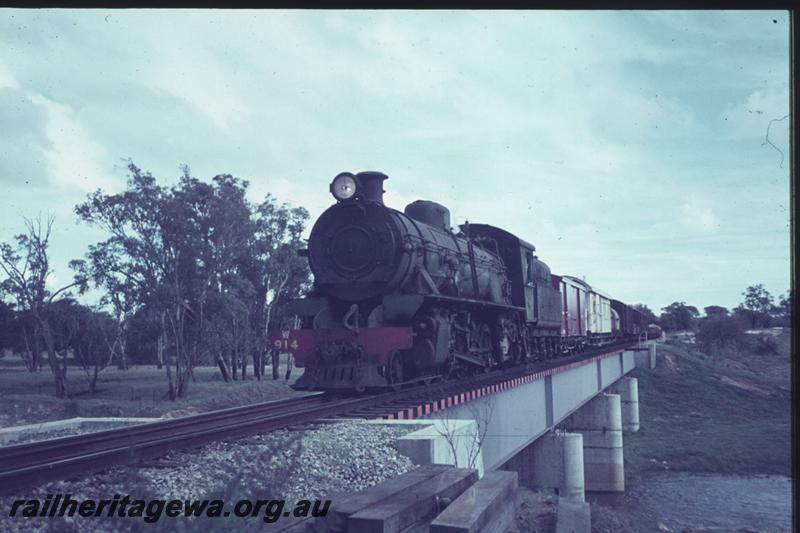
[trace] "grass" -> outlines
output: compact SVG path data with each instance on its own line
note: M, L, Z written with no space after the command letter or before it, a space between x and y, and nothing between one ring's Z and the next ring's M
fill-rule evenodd
M554 531L557 505L557 497L550 493L539 491L533 491L524 487L520 486L516 499L516 509L514 519L509 529L509 533L544 533Z
M165 370L148 365L136 366L123 371L111 366L101 373L94 397L88 393L88 382L82 369L72 366L68 372L69 399L55 398L53 379L47 366L41 372L29 373L19 361L7 356L0 359L0 394L4 400L0 404L0 427L35 423L79 416L88 417L112 416L141 417L179 416L252 403L279 399L303 394L288 388L302 373L302 369L294 369L288 384L284 379L285 372L282 364L280 380L272 380L271 367L267 367L267 378L259 381L249 374L248 380L224 383L217 367L197 367L194 371L196 381L189 384L186 396L173 402L166 397L168 388Z
M778 338L778 354L761 355L745 350L731 354L717 363L685 342L673 339L658 347L658 367L655 371L636 369L632 375L638 378L641 428L639 433L624 436L626 476L635 476L649 470L672 470L729 474L791 474L791 405L789 383L790 332L786 328Z

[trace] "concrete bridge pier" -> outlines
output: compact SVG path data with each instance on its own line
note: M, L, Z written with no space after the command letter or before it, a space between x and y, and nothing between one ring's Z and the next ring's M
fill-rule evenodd
M625 488L624 476L621 403L619 394L602 393L591 400L566 419L565 425L568 430L580 433L583 439L584 474L585 491L624 492Z
M561 431L551 431L524 448L503 466L502 470L510 470L518 472L520 484L529 488L554 490L562 497L579 502L585 502L584 480L583 436L578 433L568 433Z
M620 395L622 424L622 429L623 433L629 433L638 432L640 428L639 417L638 382L637 378L629 377L624 377L609 387L609 392Z

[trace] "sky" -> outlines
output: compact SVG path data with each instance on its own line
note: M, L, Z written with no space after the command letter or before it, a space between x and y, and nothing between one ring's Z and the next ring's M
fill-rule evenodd
M52 288L72 280L68 264L106 235L77 221L72 208L98 187L111 194L125 189L127 158L168 184L177 181L184 163L202 180L224 172L251 181L250 200L259 201L269 192L283 202L306 207L314 219L333 202L327 186L339 171L379 170L387 174L385 202L398 210L420 197L447 205L454 225L468 221L497 225L532 243L554 273L576 275L626 303L642 302L657 311L676 300L698 307L739 305L744 287L761 282L776 297L790 286L789 119L789 78L789 16L784 11L444 11L52 10L0 9L0 241L8 241L23 230L23 218L49 213L56 215L51 248Z

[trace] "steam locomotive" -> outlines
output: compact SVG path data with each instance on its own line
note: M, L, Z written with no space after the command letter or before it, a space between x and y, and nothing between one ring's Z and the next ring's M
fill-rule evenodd
M307 297L289 302L289 313L300 317L300 329L273 332L273 349L293 353L296 365L306 370L294 385L295 389L360 391L451 378L525 362L551 359L647 332L644 315L574 276L555 275L535 253L535 246L504 230L487 224L462 224L457 231L451 230L449 209L435 202L419 200L408 205L402 212L383 205L385 174L374 171L338 174L329 185L336 202L314 223L305 253L314 276L313 288Z

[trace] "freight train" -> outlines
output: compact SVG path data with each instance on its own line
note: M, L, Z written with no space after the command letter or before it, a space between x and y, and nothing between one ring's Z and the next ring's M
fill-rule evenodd
M537 255L534 245L494 225L464 223L456 231L451 228L449 209L435 202L419 200L407 205L402 212L383 205L385 173L367 172L338 174L329 186L336 203L322 213L314 225L305 251L315 281L308 296L288 303L288 312L300 317L300 328L272 333L273 350L293 353L296 365L306 369L293 388L311 390L366 390L448 379L522 363L553 359L624 339L648 335L643 314L574 276L554 274Z

